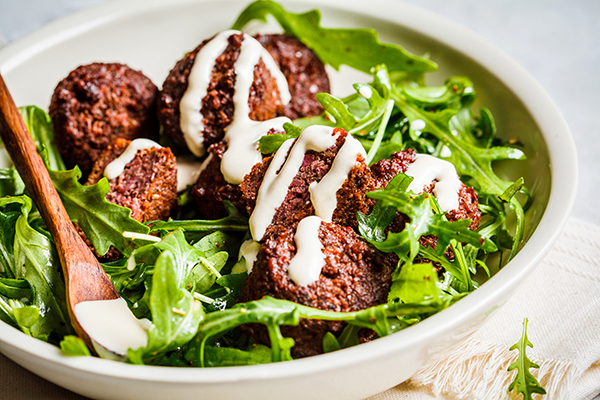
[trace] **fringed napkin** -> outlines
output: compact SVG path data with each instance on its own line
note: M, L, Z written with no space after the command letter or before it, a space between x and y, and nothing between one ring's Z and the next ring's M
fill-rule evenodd
M522 394L508 393L509 385L516 375L516 369L508 373L507 368L519 356L517 351L509 351L510 347L520 339L523 329L522 322L524 318L529 318L528 337L535 347L527 349L527 355L532 362L539 364L540 368L530 370L547 392L544 396L534 394L533 399L554 400L591 400L600 394L600 228L572 218L555 245L544 260L519 288L516 294L489 318L479 330L450 348L442 349L431 349L432 360L407 382L374 397L369 400L432 399L479 399L483 400L506 399L522 399Z

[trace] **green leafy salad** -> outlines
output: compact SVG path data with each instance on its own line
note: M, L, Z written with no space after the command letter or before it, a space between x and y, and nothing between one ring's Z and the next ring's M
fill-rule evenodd
M285 126L285 133L261 137L258 148L265 154L274 152L287 139L296 137L309 125L327 125L345 129L363 144L370 165L408 148L452 162L463 182L476 190L482 215L478 231L469 230L470 220L447 221L434 196L407 191L412 178L399 173L385 189L367 194L377 202L370 215L357 214L361 237L381 252L394 253L399 257L387 303L355 312L340 313L325 311L270 297L246 303L237 303L246 273L234 273L236 263L246 263L240 255L240 245L248 236L248 219L227 203L228 217L212 221L197 219L189 191L179 194L179 212L175 219L144 224L130 218L130 210L105 201L110 186L105 178L93 186L82 186L78 167L67 171L54 144L52 122L44 110L30 105L20 110L71 219L81 227L99 255L113 247L124 256L102 266L136 317L152 321L146 347L128 351L127 362L138 364L203 367L246 365L290 360L294 339L281 335L281 325L297 325L302 318L347 322L339 338L327 333L322 344L325 353L359 344L358 330L369 327L380 337L402 330L444 309L471 292L514 256L522 242L525 212L529 197L522 178L512 182L497 176L491 164L498 160L524 160L523 151L496 138L495 122L489 109L470 109L477 96L473 83L465 76L449 77L444 86L425 86L425 74L438 69L434 61L412 55L398 45L380 43L376 33L369 29L328 29L320 26L320 13L316 10L294 15L272 1L258 1L248 5L231 28L241 30L248 22L273 16L288 35L295 36L327 64L337 69L343 64L372 75L371 81L353 85L356 93L343 99L322 92L316 96L326 111L320 116L296 120ZM0 319L26 334L61 347L67 355L90 355L89 351L75 335L70 324L61 269L53 242L15 169L5 161L0 172ZM272 346L259 345L237 328L244 323L264 324ZM397 234L386 230L399 211L411 221ZM437 247L423 246L418 240L425 235L437 236ZM449 246L454 257L443 254Z

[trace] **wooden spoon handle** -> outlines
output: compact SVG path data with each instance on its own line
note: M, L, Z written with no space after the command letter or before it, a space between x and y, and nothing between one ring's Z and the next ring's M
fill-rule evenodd
M56 244L65 277L70 312L78 302L85 301L115 299L119 297L117 292L95 257L74 228L56 190L23 120L1 75L0 76L0 136L16 168L24 182Z
M72 229L72 225L52 182L50 177L23 120L1 75L0 76L0 136L16 168L35 202L44 221L53 220L54 224L47 224L53 238L60 237L62 232Z

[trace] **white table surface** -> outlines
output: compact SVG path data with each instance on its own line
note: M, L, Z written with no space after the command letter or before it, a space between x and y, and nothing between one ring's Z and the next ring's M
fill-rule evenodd
M473 30L506 52L524 66L546 89L562 111L572 131L579 155L579 189L572 215L600 225L600 212L596 209L600 204L597 199L600 195L600 123L596 119L600 109L600 0L404 0L440 14ZM77 10L102 3L107 0L0 0L0 45L14 41L50 21ZM48 399L62 399L60 389L56 388L57 396L51 395ZM6 384L0 376L0 387ZM11 368L21 368L11 364ZM4 394L0 388L0 397ZM29 374L23 369L22 374Z

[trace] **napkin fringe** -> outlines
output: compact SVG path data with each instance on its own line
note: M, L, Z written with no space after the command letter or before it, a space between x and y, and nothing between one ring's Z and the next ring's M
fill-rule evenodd
M508 366L518 358L517 352L495 345L481 343L470 338L450 350L439 355L423 369L417 372L411 379L414 384L429 386L435 395L450 395L458 399L477 399L488 400L492 399L505 400L522 398L521 394L517 395L515 390L508 394L508 387L516 375L516 371L507 372ZM531 369L530 371L547 391L547 395L543 399L554 400L565 400L569 399L575 383L581 372L571 363L564 361L548 360L543 362L531 360L541 365L539 369ZM536 394L532 397L539 400L542 396Z

